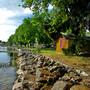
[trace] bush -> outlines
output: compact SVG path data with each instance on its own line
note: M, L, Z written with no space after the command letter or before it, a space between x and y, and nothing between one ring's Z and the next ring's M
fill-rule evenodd
M78 55L82 52L90 52L90 42L89 44L90 40L90 39L85 37L84 38L80 38L76 39L73 40L71 46L67 49L63 49L64 54L67 55Z

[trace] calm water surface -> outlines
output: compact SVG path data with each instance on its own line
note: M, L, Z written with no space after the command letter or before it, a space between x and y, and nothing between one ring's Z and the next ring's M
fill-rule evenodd
M0 90L11 90L12 88L13 83L16 77L16 76L15 73L16 75L15 71L15 67L11 66L10 64L11 58L9 54L5 52L0 52Z

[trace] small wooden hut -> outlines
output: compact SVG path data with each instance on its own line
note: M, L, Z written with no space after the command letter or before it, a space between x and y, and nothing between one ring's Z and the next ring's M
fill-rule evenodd
M56 51L58 52L62 52L62 49L67 49L69 46L69 39L63 36L63 37L58 38L58 40L56 42Z
M62 52L64 50L62 49L67 49L72 45L72 41L76 38L69 36L63 36L59 38L58 38L56 42L56 51L58 52ZM90 42L89 44L90 40L90 37L86 37L82 40L86 42L84 43L87 43L85 47L85 44L83 48L81 48L81 52L89 52L90 54Z

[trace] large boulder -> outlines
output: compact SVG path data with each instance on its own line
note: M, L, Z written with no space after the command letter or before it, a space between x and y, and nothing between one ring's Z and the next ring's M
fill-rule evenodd
M70 90L90 90L90 88L87 87L82 85L75 85L71 87Z
M51 90L66 90L67 84L67 82L63 81L57 81L53 86Z
M15 83L12 89L13 90L23 90L23 87L22 82L18 82L20 83Z

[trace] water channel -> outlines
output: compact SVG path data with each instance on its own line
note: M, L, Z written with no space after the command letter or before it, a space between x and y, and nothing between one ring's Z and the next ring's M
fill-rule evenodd
M12 88L14 81L16 77L15 68L16 67L12 66L11 62L12 58L9 52L8 54L6 51L1 52L3 51L0 51L0 90L12 90Z

